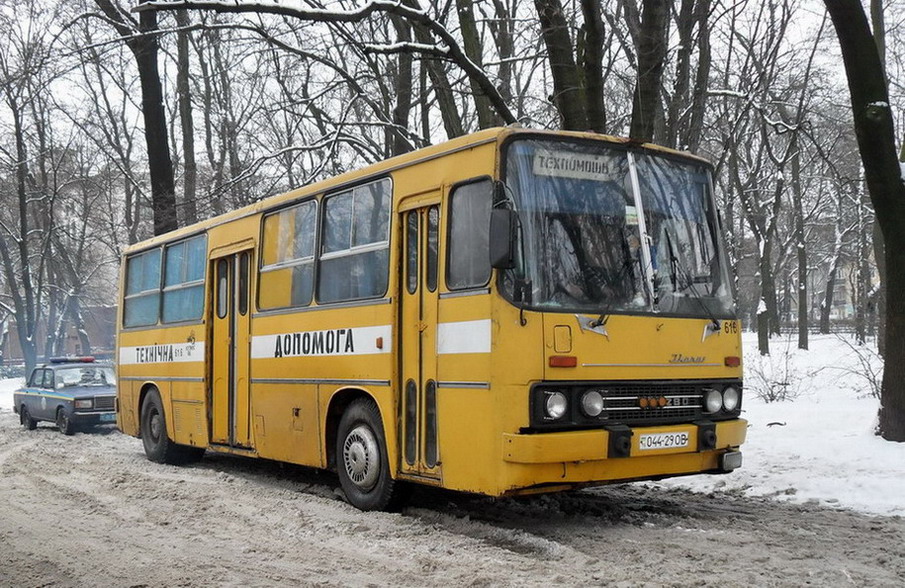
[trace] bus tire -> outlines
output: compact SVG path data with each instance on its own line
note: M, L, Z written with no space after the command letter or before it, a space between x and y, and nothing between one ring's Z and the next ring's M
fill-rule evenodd
M23 427L27 430L35 430L37 426L37 421L31 417L26 406L23 404L20 408L20 422Z
M180 445L170 440L167 434L166 419L161 398L156 388L151 388L147 394L142 405L140 417L141 436L145 452L148 459L154 462L172 465L179 465L197 461L203 456L204 448Z
M336 450L338 475L342 489L348 502L362 511L387 510L396 505L396 481L390 476L384 431L378 407L372 399L358 399L350 404L342 416L338 429Z
M75 427L68 415L66 413L64 407L58 407L56 414L56 423L58 428L61 433L67 436L73 435L75 431Z

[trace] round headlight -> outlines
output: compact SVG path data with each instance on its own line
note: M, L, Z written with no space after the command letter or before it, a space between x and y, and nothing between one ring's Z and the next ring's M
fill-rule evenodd
M706 389L704 397L704 411L707 413L715 413L719 411L723 405L723 398L718 390L710 389Z
M604 400L601 394L596 390L591 390L584 393L581 399L581 406L583 413L589 417L596 417L600 415L604 407Z
M545 409L547 417L555 420L561 418L566 412L568 403L565 395L560 392L552 392L547 395L545 403Z
M722 403L723 409L727 412L731 412L738 408L740 400L740 393L736 387L728 386L723 392L723 399Z

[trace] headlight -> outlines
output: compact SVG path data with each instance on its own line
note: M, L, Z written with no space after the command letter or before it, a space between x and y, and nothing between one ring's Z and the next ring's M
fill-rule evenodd
M93 405L92 399L76 399L74 405L76 409L91 409Z
M706 389L704 397L704 412L709 413L716 413L723 407L723 397L718 390L710 389Z
M560 392L548 392L545 404L545 411L548 418L555 420L561 418L566 412L568 403L565 395Z
M723 392L723 402L722 400L723 409L727 412L732 412L738 408L740 399L740 393L736 387L728 386Z
M599 391L591 390L584 393L581 399L581 406L583 413L589 417L596 417L600 415L604 407L604 400Z

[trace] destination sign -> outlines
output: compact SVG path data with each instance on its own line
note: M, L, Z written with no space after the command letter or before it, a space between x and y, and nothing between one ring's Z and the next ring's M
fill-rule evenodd
M533 166L534 175L603 181L609 181L613 179L614 173L611 169L613 163L612 157L567 151L554 151L539 149L534 153Z

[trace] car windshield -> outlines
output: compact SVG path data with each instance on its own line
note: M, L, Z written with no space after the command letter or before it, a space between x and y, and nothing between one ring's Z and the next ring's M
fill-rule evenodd
M519 266L503 286L512 298L516 280L521 281L522 298L536 309L603 313L660 313L708 318L733 315L734 304L716 227L708 169L702 163L672 159L641 150L631 152L605 143L519 140L508 146L505 181L520 223Z
M112 368L100 366L79 366L81 367L64 368L55 370L55 380L57 388L76 387L104 387L113 386L115 382L115 378Z

